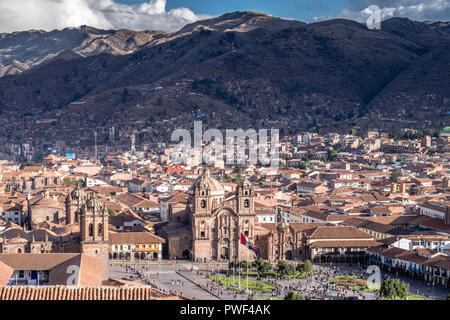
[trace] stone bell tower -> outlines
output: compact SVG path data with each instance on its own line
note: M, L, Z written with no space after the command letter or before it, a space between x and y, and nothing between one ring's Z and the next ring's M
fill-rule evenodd
M192 244L193 258L202 260L207 259L208 261L218 254L214 252L214 237L218 232L215 222L215 212L223 206L224 198L224 188L217 180L211 177L209 169L206 168L188 191L190 196L190 202L192 205L191 219L192 235Z
M237 214L251 214L255 212L254 207L254 188L246 176L243 181L237 186L236 194L237 200Z
M256 215L254 205L254 196L255 198L254 188L250 181L245 176L244 180L239 183L236 190L236 212L238 216L239 226L239 235L242 234L246 236L250 242L254 243L255 239L254 234L254 229L256 221ZM249 254L248 249L243 245L239 243L238 248L238 259L248 259L253 260L253 254Z
M88 196L87 202L80 208L80 233L81 253L83 253L101 260L103 265L102 280L108 280L109 260L108 224L109 216L105 205L101 203L93 193Z
M86 193L77 185L76 189L71 192L68 196L67 194L65 201L65 205L66 225L73 224L80 224L80 212L82 205L84 205L88 199Z

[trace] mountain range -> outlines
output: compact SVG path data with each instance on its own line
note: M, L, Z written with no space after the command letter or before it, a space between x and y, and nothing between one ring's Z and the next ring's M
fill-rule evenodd
M337 19L307 24L292 20L285 20L254 12L233 12L219 17L193 23L174 33L167 33L160 31L101 30L85 26L74 29L17 32L12 34L0 34L0 76L0 110L7 114L46 116L56 111L61 112L70 118L70 112L91 112L93 120L103 124L124 118L147 123L200 112L210 118L211 114L219 115L223 123L237 121L244 127L257 125L255 121L263 119L285 120L295 128L331 128L367 125L383 126L398 122L415 127L445 125L449 123L450 97L450 29L448 21L418 22L403 18L394 18L383 21L380 30L370 30L363 24L351 20Z

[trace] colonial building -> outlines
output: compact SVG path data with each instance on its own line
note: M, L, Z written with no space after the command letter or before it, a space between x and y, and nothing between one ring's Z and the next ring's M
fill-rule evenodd
M162 245L165 241L165 240L149 232L110 232L110 241L109 258L112 260L158 260L162 259Z
M235 259L245 259L248 254L248 249L240 244L240 233L246 235L250 241L254 242L254 230L256 222L256 215L254 205L254 188L246 178L239 184L235 192L226 193L222 184L212 177L209 170L205 169L201 175L188 190L188 196L186 208L181 212L176 213L178 217L184 216L184 219L171 220L167 223L157 228L160 235L166 238L167 242L166 254L171 258L176 257L192 258L196 261L224 260Z
M0 233L0 253L18 254L25 253L41 254L46 253L79 253L99 259L102 265L102 279L107 281L109 263L108 259L109 253L108 221L109 217L105 205L100 202L94 193L88 194L78 188L66 197L65 224L57 223L59 219L51 218L53 213L60 212L54 201L45 197L32 205L28 219L28 230L23 230L11 227ZM39 221L45 228L35 228ZM36 221L36 217L43 217Z
M254 200L255 192L253 187L246 177L238 186L235 192L226 193L221 183L211 177L209 170L205 169L201 175L193 184L188 192L188 198L185 209L178 214L186 219L171 220L154 227L158 234L166 239L166 244L163 252L170 258L182 257L196 261L247 259L251 260L255 257L240 241L240 234L247 236L249 241L256 245L261 257L270 261L314 259L316 261L354 262L363 261L366 249L378 244L373 236L363 232L352 226L348 227L342 227L327 223L288 223L285 218L282 223L258 223Z

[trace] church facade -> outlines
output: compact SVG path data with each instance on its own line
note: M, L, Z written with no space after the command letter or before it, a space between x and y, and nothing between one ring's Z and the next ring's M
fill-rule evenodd
M252 242L254 241L254 229L256 221L256 217L254 207L254 190L252 185L245 179L239 184L235 193L226 194L222 185L216 180L211 177L207 168L189 190L189 203L187 209L190 213L192 230L192 251L194 261L225 260L246 259L249 254L249 250L244 246L240 244L240 235L243 234Z
M286 260L301 260L311 259L316 262L333 261L356 263L365 259L365 250L376 244L373 237L353 227L342 227L320 223L289 223L285 220L280 222L270 223L258 223L254 205L255 191L254 187L246 178L238 184L234 192L226 192L220 182L211 177L209 170L205 169L201 175L189 189L185 210L178 215L185 217L179 221L170 221L155 229L166 240L167 246L164 254L169 258L178 258L191 259L197 262L216 261L255 260L253 253L239 242L241 234L245 235L251 243L255 245L261 258L271 261Z

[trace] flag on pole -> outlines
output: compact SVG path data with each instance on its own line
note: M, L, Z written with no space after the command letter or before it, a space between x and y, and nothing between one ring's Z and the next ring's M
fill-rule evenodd
M254 254L257 259L259 259L259 254L257 250L256 246L253 245L244 234L241 233L241 244L242 244L248 248L249 250L253 251Z

